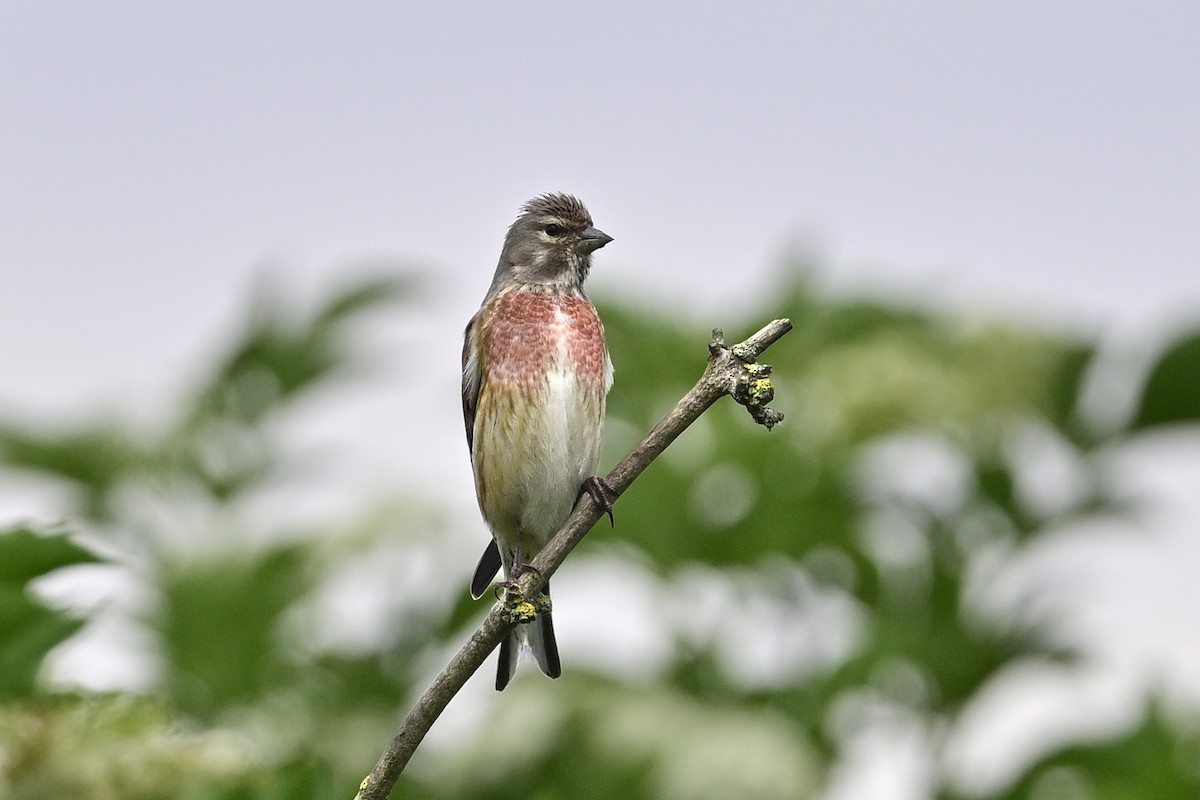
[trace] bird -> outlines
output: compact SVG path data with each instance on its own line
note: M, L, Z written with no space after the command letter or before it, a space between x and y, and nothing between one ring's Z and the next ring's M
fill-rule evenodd
M599 460L607 394L613 382L613 370L600 317L584 290L594 252L614 240L595 226L583 202L568 194L548 193L526 202L507 232L493 279L480 307L466 327L462 357L462 396L465 425L479 509L493 537L480 559L471 582L472 597L481 597L502 565L508 589L568 518L582 495L588 494L611 516L614 491L595 471ZM561 666L549 605L548 580L536 605L540 610L533 622L518 625L501 642L495 686L499 692L509 685L524 651L530 651L542 672L553 679L561 675Z

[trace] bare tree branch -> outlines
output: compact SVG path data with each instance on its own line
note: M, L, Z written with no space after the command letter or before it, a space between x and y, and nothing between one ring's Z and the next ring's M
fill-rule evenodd
M746 407L755 420L769 429L783 418L783 414L768 407L773 395L769 366L757 363L758 356L793 327L788 319L774 320L741 344L727 346L722 330L714 328L708 365L698 382L607 476L607 483L618 497L679 435L722 396L729 395ZM370 775L362 783L355 800L386 800L422 739L446 706L515 624L503 601L496 604L464 645L414 705ZM519 578L517 592L522 597L535 597L545 582L603 514L603 509L591 499L579 503L565 524L533 561L533 569Z

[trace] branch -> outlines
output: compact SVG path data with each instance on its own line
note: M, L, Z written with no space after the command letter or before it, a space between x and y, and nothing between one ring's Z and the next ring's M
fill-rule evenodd
M774 320L744 342L729 347L720 328L714 329L707 368L697 383L608 475L605 480L618 497L678 436L721 397L728 394L747 408L754 420L770 429L783 418L783 414L767 406L773 398L770 366L756 363L758 356L793 327L788 319ZM499 601L448 665L440 673L410 711L372 772L363 780L355 800L386 800L415 750L438 716L514 625ZM523 597L536 597L542 586L603 514L602 508L590 499L579 503L565 524L530 564L534 568L520 577L516 591Z

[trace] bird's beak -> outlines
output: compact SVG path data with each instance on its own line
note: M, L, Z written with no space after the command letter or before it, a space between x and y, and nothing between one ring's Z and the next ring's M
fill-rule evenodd
M606 234L595 227L589 226L581 232L580 236L579 249L585 253L590 253L604 246L609 242L613 241L613 237Z

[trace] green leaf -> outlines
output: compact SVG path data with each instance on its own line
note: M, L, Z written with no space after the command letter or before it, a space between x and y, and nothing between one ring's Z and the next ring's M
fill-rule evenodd
M329 326L355 317L376 307L396 302L411 296L415 288L415 283L411 278L385 277L366 280L360 283L343 288L334 295L315 316L314 324L322 326Z
M1179 339L1167 348L1151 371L1144 387L1131 429L1138 430L1160 425L1180 423L1192 423L1200 421L1200 331Z
M92 552L75 543L65 534L39 534L27 528L16 528L0 532L0 584L22 585L35 578L60 568L80 564L97 563L102 560Z
M26 592L7 585L0 587L0 697L29 696L35 694L38 674L45 657L53 648L76 633L83 624L81 620L74 620L59 612L51 610L33 601Z
M106 502L114 487L132 475L159 466L153 456L136 445L128 432L115 424L99 423L90 426L58 431L34 432L24 427L10 424L0 424L0 460L11 466L67 480L79 485L86 493L87 513L96 517L107 516Z
M38 675L46 655L55 647L78 631L84 622L42 605L28 590L29 581L63 567L100 561L91 552L70 541L65 534L41 535L23 527L0 533L0 697L29 696L35 693Z
M1074 441L1079 441L1078 423L1075 417L1086 378L1097 350L1092 344L1064 343L1061 347L1055 365L1048 371L1046 383L1047 395L1047 416L1052 424Z

